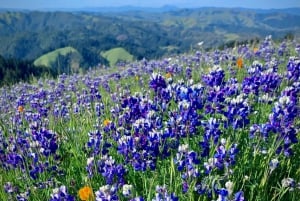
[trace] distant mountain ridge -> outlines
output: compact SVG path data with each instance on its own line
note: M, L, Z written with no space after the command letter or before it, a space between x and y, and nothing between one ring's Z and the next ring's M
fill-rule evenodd
M254 11L258 13L275 13L273 12L284 13L289 14L300 15L300 7L283 8L275 9L261 9L253 8L235 7L231 8L223 7L203 7L189 8L181 7L170 5L166 5L159 7L141 7L137 6L127 5L128 6L110 7L93 7L71 8L49 8L33 9L29 9L7 8L0 8L0 12L14 11L19 12L29 12L33 11L52 12L58 11L73 12L98 12L107 13L112 12L116 13L132 11L153 12L166 12L179 10L186 9L192 10L207 9L236 9L243 10Z
M27 9L7 8L0 8L0 12L13 11L28 12L33 11L52 12L58 11L69 12L100 12L104 13L111 12L115 13L133 11L152 12L167 12L182 9L180 8L175 6L169 5L165 5L161 7L142 7L127 5L129 6L111 7L92 7L72 8L49 8L31 9Z
M122 12L134 11L151 12L167 12L181 9L175 6L167 5L164 6L155 8L156 7L144 7L130 6L112 7L97 7L89 8L77 9L77 11L96 12L100 12L104 13L111 12L117 13Z

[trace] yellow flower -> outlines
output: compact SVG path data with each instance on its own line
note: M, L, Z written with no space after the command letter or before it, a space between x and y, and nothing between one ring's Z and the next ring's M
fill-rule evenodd
M243 60L240 56L240 58L238 58L236 64L239 69L241 69L243 66Z
M253 52L255 53L259 50L256 46L254 49L253 47Z
M171 78L172 76L173 75L169 72L167 73L166 73L165 77L167 78Z
M18 106L18 108L17 108L19 112L24 112L24 107L22 106Z
M103 126L108 126L111 122L109 119L105 119L103 123L105 125Z
M139 76L135 76L135 80L138 81L140 79Z
M94 197L93 193L92 188L91 188L87 186L86 186L82 188L78 191L79 196L82 201L92 201Z

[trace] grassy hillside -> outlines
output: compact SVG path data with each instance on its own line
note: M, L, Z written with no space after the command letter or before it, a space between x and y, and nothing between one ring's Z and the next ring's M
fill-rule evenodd
M108 60L110 66L115 66L118 61L123 61L132 62L134 57L127 51L123 48L119 48L121 47L117 48L114 48L104 52L101 52L101 56Z
M68 46L69 47L60 48L43 55L35 60L34 63L34 65L39 66L43 66L50 67L55 63L56 63L59 56L59 55L64 56L65 56L69 53L77 53L79 54L77 50L72 47Z

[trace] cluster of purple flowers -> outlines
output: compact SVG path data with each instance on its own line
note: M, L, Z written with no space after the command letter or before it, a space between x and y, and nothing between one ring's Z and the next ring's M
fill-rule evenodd
M176 154L176 158L174 158L174 162L177 167L178 171L180 171L183 184L182 186L183 188L183 192L185 193L188 191L189 187L189 181L195 179L200 176L199 170L197 165L201 162L200 161L196 152L194 151L190 151L189 148L188 144L182 144L184 145L180 145L178 149L178 153Z
M289 82L299 82L300 80L300 59L296 57L292 57L292 59L291 57L287 65L286 79L287 78Z
M126 171L123 165L121 164L116 164L115 160L110 156L104 155L98 162L97 167L100 174L105 178L106 182L106 184L113 185L123 185L125 181L124 178Z
M225 84L225 73L223 69L220 66L216 65L211 71L209 74L201 76L203 81L206 85L207 86L213 87L214 86L220 86Z
M275 102L272 112L269 116L269 120L267 123L259 125L254 124L251 128L250 132L250 136L257 134L255 133L260 133L266 141L272 133L277 135L278 142L282 141L282 143L277 149L276 153L282 153L287 156L290 156L293 152L290 146L298 142L297 135L297 130L293 123L295 119L299 114L298 107L298 101L296 97L298 96L300 91L299 89L300 83L294 83L293 85L288 87L284 90L283 89L282 95L277 102Z
M273 95L278 89L280 85L282 80L282 76L278 74L277 69L277 64L268 66L264 66L260 63L256 61L254 61L252 65L248 68L248 72L249 76L246 77L243 81L242 85L242 89L245 94L253 94L257 96L257 97L261 94L269 93L269 94Z
M232 100L228 100L227 110L224 115L227 119L227 122L225 123L227 127L230 125L235 129L239 128L243 128L250 123L249 114L250 116L251 108L248 103L246 96L245 97L242 93L235 98L230 99Z

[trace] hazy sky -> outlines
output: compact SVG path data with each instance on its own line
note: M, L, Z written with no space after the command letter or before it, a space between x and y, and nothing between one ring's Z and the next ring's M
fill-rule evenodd
M164 5L174 5L180 7L234 7L257 8L262 8L266 9L271 8L279 8L300 7L300 0L0 0L0 8L19 8L28 9L51 8L73 8L96 7L111 7L129 5L135 6L152 7L160 7Z

